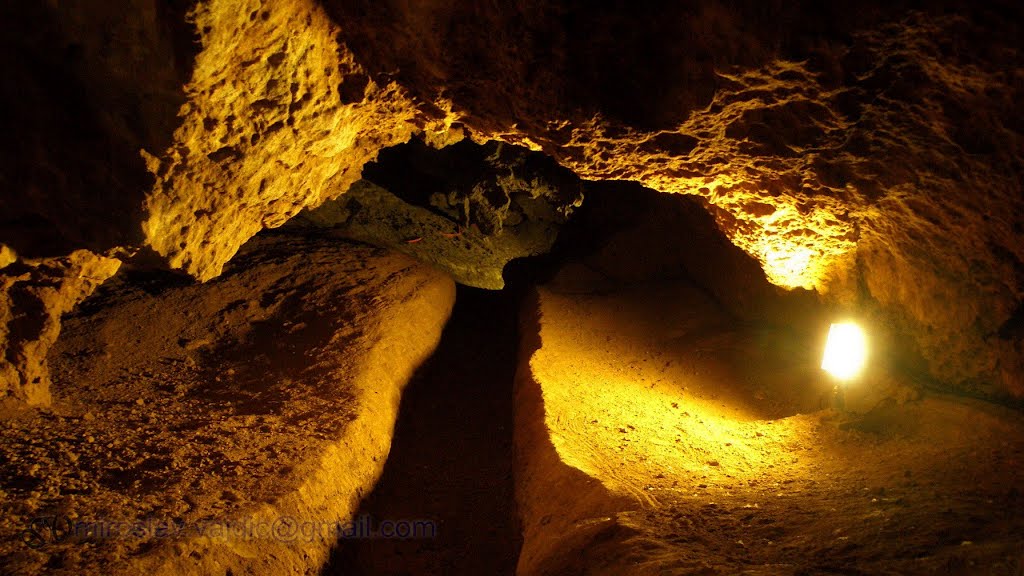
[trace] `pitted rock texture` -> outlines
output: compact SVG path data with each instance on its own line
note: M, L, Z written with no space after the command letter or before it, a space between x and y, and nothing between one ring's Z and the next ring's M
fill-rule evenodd
M428 118L398 84L379 78L371 79L343 44L336 41L341 31L312 0L264 3L257 0L216 0L199 4L192 14L203 45L186 91L188 100L179 113L181 122L168 149L144 153L156 183L147 200L147 215L142 225L147 243L175 267L205 281L214 278L244 242L264 228L276 228L306 207L313 207L344 192L359 177L361 168L383 148L407 141L414 134L426 130L428 139L441 138L446 129L443 112Z
M701 195L728 237L758 261L774 284L817 289L841 312L878 316L887 338L907 341L907 354L922 357L921 369L944 385L988 396L1024 396L1024 347L1018 326L1024 297L1024 203L1020 189L1024 151L1019 103L1024 97L1019 32L1021 9L1018 2L911 1L686 3L668 6L601 5L574 0L522 0L499 4L341 0L212 0L159 4L139 0L86 15L78 6L5 8L6 21L43 23L3 37L13 57L3 94L17 136L8 147L1 181L20 195L1 198L3 240L24 255L66 255L76 248L146 243L174 267L205 281L216 276L246 238L345 192L379 151L418 135L437 148L468 135L477 143L498 140L542 151L585 179L633 180L657 191Z
M890 320L880 328L909 335L933 376L962 388L986 394L1024 395L1024 386L1014 374L1021 364L1020 343L997 336L1024 299L1024 200L1020 191L1024 150L1018 102L1024 97L1018 37L1020 7L1007 2L970 6L945 1L924 7L902 2L862 2L853 7L804 2L717 3L644 8L623 5L597 8L569 0L441 9L433 3L327 2L329 12L345 26L345 41L374 76L388 72L421 99L448 98L475 140L500 139L541 149L586 179L632 179L659 191L703 195L725 234L760 262L774 284L817 288L846 312L878 307Z
M102 283L117 272L121 264L120 260L94 254L85 250L79 250L64 258L18 261L5 265L0 273L0 375L0 405L48 405L51 400L47 353L60 334L62 315L70 311Z
M369 164L364 170L365 179L354 183L346 194L294 219L292 223L332 229L336 235L396 249L447 272L460 284L499 291L504 287L503 269L513 259L547 253L555 242L561 226L583 200L581 183L575 176L540 154L497 142L482 146L465 141L436 151L417 139L407 144L384 151L379 161Z

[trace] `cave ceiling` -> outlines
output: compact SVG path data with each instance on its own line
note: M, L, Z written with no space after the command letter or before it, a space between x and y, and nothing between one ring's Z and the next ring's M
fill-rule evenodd
M1 40L7 70L0 93L13 138L4 139L1 252L29 259L65 257L75 249L155 263L205 281L215 278L246 240L365 187L364 168L390 149L414 140L429 148L506 145L541 155L582 180L628 180L659 192L694 196L705 206L727 238L759 263L767 279L781 288L814 290L839 311L871 310L891 332L907 336L935 379L980 394L1024 397L1024 348L1020 329L1024 298L1024 197L1020 189L1024 152L1020 108L1024 87L1019 38L1020 6L1011 2L801 2L589 3L567 0L473 3L340 0L204 0L197 3L127 0L97 8L70 3L4 7L2 17L24 29ZM496 226L470 182L462 194L476 201L477 227ZM577 201L563 189L553 211ZM528 174L511 165L506 170L528 183ZM515 254L543 251L547 239Z

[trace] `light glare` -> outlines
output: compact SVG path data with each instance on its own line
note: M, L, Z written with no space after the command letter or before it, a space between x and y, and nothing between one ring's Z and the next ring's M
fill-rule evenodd
M867 339L862 329L854 323L846 322L844 323L833 323L830 328L821 367L835 377L841 380L848 380L857 376L864 367L867 355Z

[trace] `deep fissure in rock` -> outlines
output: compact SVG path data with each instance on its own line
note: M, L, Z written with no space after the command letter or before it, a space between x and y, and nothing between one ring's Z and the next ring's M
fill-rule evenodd
M511 289L499 292L459 287L452 316L444 330L438 349L418 370L404 393L388 460L380 480L359 509L357 518L366 514L379 529L381 522L429 522L436 526L437 537L356 539L341 541L323 575L376 574L513 574L521 541L515 514L512 451L513 411L512 396L517 354L517 301Z

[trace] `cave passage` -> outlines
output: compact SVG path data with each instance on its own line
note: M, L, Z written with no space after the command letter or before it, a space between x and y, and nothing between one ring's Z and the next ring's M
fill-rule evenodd
M489 291L459 286L453 312L434 355L418 370L403 395L390 455L376 488L363 503L357 515L372 518L373 524L424 520L436 523L437 531L435 538L342 540L322 574L326 576L365 574L514 574L521 538L515 519L512 467L512 398L517 349L516 302L511 290Z
M1024 56L1024 1L705 1L650 4L569 0L467 3L357 0L114 0L111 2L0 2L0 111L6 112L0 162L0 576L351 575L675 576L720 574L758 576L921 574L1024 576Z

